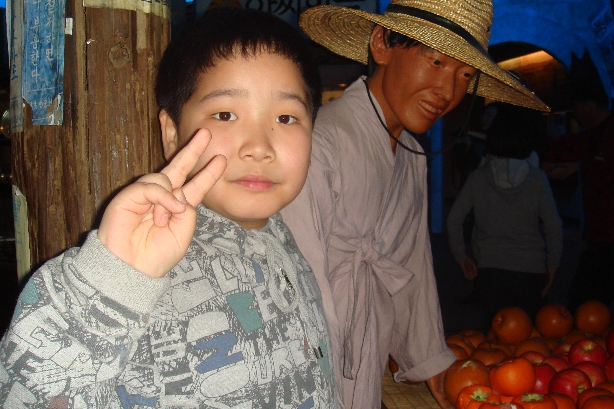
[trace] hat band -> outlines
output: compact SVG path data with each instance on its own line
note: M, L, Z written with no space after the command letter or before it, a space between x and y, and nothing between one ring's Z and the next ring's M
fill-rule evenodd
M424 10L412 7L395 4L389 4L384 12L389 12L403 14L419 18L421 19L438 25L449 30L458 35L479 51L482 54L490 60L492 60L491 56L487 52L477 39L461 26L454 22L431 12Z

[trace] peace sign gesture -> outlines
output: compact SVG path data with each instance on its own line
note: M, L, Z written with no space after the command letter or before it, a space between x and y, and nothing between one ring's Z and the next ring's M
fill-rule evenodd
M196 207L224 172L227 160L221 155L216 156L186 183L186 179L204 153L211 138L210 131L201 128L184 148L180 150L169 164L159 173L154 173L143 176L134 183L121 190L109 204L104 213L98 232L98 237L105 246L120 259L139 271L153 278L163 277L178 263L185 254L195 231L196 221Z

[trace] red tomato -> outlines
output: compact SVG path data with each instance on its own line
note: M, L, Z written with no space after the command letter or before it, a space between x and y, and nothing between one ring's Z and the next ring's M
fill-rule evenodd
M514 359L509 362L505 362L492 367L489 374L491 386L493 389L503 395L512 396L516 396L529 392L532 388L536 379L535 370L532 364L525 358L520 357Z
M611 324L611 314L608 307L604 304L595 300L589 300L580 305L576 310L574 318L574 325L579 329L593 335L602 335L608 328Z
M502 362L508 355L501 349L497 348L476 348L473 352L471 356L472 359L476 359L482 362L487 366L497 364Z
M474 348L478 348L476 347L482 342L486 340L486 336L481 332L477 330L465 330L460 332L461 337L462 336L473 345Z
M454 405L460 392L464 387L477 384L490 386L490 382L488 374L488 370L482 362L471 359L467 359L463 360L456 360L448 369L444 377L444 392L446 399L452 404Z
M577 409L576 403L574 402L572 398L565 394L557 393L551 393L547 395L549 396L554 400L557 405L558 409Z
M531 319L527 313L522 309L517 307L504 307L495 314L491 323L491 328L496 338L502 342L515 345L530 338L531 332L533 327Z
M522 404L525 409L557 409L557 404L552 398L547 395L543 395L538 393L528 393L515 397L512 402L517 402Z
M545 338L551 338L558 339L568 334L573 329L574 318L567 308L561 305L555 304L549 304L542 307L538 312L535 318L535 325Z
M581 409L614 409L614 397L605 395L598 395L590 398L585 402Z
M487 402L482 404L479 408L480 409L525 409L522 404L515 402L497 403L493 403Z
M577 404L578 408L582 408L587 400L594 396L606 395L607 396L614 396L614 394L608 390L597 387L586 389L579 394L577 400Z
M500 399L491 388L485 385L471 385L462 389L457 398L455 408L458 409L477 409L483 402L500 402Z

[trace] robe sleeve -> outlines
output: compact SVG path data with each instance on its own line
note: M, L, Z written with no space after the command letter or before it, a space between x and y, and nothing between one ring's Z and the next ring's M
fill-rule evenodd
M415 247L408 264L415 277L398 293L393 296L396 313L391 349L391 354L399 366L399 371L393 376L397 382L406 380L414 382L426 380L444 371L456 360L456 355L446 346L442 318L434 272L428 225L428 203L426 171L423 171L420 185L415 188L422 190L420 222L415 237Z

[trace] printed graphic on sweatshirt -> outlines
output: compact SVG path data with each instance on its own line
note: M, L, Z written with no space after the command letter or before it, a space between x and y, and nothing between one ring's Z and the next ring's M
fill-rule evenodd
M169 274L170 286L149 316L140 316L89 286L86 272L76 273L60 261L46 265L23 291L9 335L3 339L0 370L0 400L6 407L47 408L83 407L142 408L329 408L334 406L328 335L315 278L289 238L287 230L279 218L272 219L264 232L248 232L231 222L200 207L198 227L187 254Z

